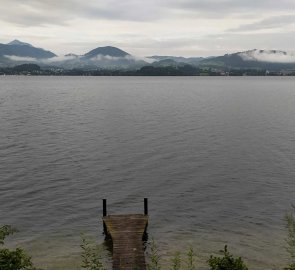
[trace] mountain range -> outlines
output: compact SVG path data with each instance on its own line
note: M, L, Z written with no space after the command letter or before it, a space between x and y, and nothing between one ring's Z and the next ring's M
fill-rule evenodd
M32 63L37 64L42 67L53 67L67 69L82 69L86 70L103 69L116 69L133 70L138 69L144 66L161 67L181 67L188 65L199 68L220 70L241 69L257 69L272 70L276 71L281 70L295 70L295 55L287 52L276 50L257 50L257 49L218 56L202 57L161 56L157 55L138 58L118 48L110 46L100 47L94 49L82 55L77 55L69 53L63 56L58 56L52 52L41 48L37 48L30 44L18 40L14 40L6 44L0 44L0 67L13 67L21 64Z

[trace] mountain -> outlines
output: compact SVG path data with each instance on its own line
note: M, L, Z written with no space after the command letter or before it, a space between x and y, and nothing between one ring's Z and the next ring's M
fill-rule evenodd
M33 47L31 44L19 41L19 40L16 39L12 41L6 44L9 45L15 45L24 46L28 46Z
M154 55L152 56L148 56L146 57L157 61L158 61L170 59L170 60L174 60L176 62L183 62L187 61L188 58L183 57L179 56L166 56Z
M157 67L179 67L187 65L187 63L183 62L179 62L172 59L164 59L162 60L156 61L151 64L152 66Z
M109 46L104 47L99 47L88 52L83 55L78 55L70 53L63 56L56 57L51 60L47 61L42 61L41 66L48 65L52 67L56 67L66 69L96 70L98 69L121 70L134 70L140 68L148 63L143 60L139 59L120 49L115 47Z
M258 61L262 62L279 63L295 63L295 55L284 51L276 50L258 50L253 50L247 51L239 54L241 58L245 61Z
M79 57L79 55L71 53L69 53L64 56L66 57L71 57L75 58Z
M147 58L156 61L169 60L173 60L174 62L181 63L191 64L192 65L197 66L199 62L203 60L205 58L201 57L190 57L172 56L163 56L155 55L153 56L149 56L145 58Z
M88 59L89 59L100 56L109 57L122 57L131 56L128 53L118 48L110 46L105 46L107 47L99 47L90 51L83 56Z
M115 70L140 70L144 65L148 67L147 73L152 73L159 70L167 72L174 73L168 68L174 68L175 70L184 69L187 75L187 70L200 69L207 70L211 69L212 72L221 72L225 73L230 70L241 70L250 69L262 71L270 71L295 70L295 55L284 51L274 50L251 50L229 54L226 54L222 56L205 58L201 57L164 56L158 55L149 56L144 58L135 57L123 50L112 46L98 47L82 55L78 55L70 53L63 56L57 56L52 52L34 46L16 39L6 44L0 44L0 67L13 67L19 65L32 63L38 65L42 68L59 68L63 69L100 70L104 69Z
M252 50L230 54L226 54L222 56L208 58L203 60L199 63L200 67L222 68L225 69L266 69L272 70L291 69L295 69L295 55L283 51L275 50L259 50L256 49Z
M22 42L18 40L14 40L6 44L0 44L0 65L11 65L15 62L21 63L22 62L33 62L40 59L46 59L51 58L56 56L55 54L49 51L43 50L45 49L37 48L35 47L30 44Z
M136 69L142 67L148 63L140 59L134 57L128 53L118 48L110 46L106 46L104 47L99 47L90 51L86 53L80 57L67 62L67 66L71 65L71 66L76 68L91 69Z

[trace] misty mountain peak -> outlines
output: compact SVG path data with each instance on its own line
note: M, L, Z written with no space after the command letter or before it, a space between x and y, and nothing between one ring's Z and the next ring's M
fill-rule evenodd
M80 56L78 55L73 53L69 53L64 56L66 57L70 57L77 58Z
M37 48L30 44L15 39L7 44L1 44L0 42L0 58L3 57L11 59L17 59L17 61L25 61L25 62L32 58L35 59L44 59L51 58L56 56L55 54L49 51L47 51L41 48Z
M28 46L32 47L32 45L28 43L23 42L19 40L16 39L8 43L7 44L7 45L11 45L24 46Z
M84 55L87 58L91 58L95 57L99 55L105 56L116 57L123 57L128 56L130 55L126 52L118 48L110 46L106 46L104 47L99 47L95 49L92 50Z
M279 50L259 50L255 49L249 51L238 53L239 56L245 61L258 61L263 62L282 63L295 63L295 55Z

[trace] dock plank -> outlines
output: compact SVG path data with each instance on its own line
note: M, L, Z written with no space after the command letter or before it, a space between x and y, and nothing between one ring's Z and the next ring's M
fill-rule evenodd
M145 270L146 266L145 259L143 243L142 239L147 227L148 221L148 216L139 214L129 214L127 215L111 215L103 217L103 221L105 225L108 234L111 236L113 244L113 269L116 270L122 269L127 270Z

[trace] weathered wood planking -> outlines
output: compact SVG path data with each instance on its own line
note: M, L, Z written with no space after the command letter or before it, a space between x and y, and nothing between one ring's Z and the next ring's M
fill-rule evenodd
M148 216L139 214L131 214L127 215L112 215L103 217L103 221L108 234L111 236L113 244L113 269L116 270L120 269L129 270L145 270L146 268L144 249L142 240L148 223Z

